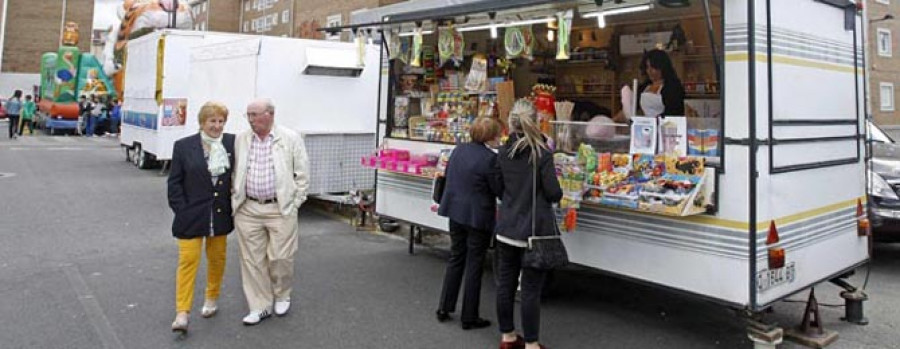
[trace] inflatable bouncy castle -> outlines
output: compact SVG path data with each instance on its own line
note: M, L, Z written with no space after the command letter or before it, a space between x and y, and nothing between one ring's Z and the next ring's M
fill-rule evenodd
M163 0L125 0L117 12L120 23L112 27L103 51L103 70L106 75L112 77L116 91L121 95L124 88L124 67L127 60L126 53L128 40L133 39L157 29L167 28L178 29L191 29L193 25L193 16L187 1Z
M117 93L112 87L112 83L104 73L98 59L92 54L80 52L77 46L79 40L78 25L73 22L67 22L64 29L62 45L56 53L45 53L41 58L41 81L39 109L49 117L47 127L51 129L68 129L75 128L78 115L78 100L80 96L91 96L117 98Z

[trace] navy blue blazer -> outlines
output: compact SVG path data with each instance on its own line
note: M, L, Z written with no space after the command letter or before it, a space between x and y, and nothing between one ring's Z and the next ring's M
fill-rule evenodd
M444 192L439 207L438 214L458 223L483 231L493 232L496 218L496 199L502 192L502 181L497 163L497 155L483 144L479 143L467 143L458 146L454 149L445 172L446 180Z
M210 235L210 221L212 217L214 235L226 235L232 232L234 228L231 203L232 171L235 165L234 158L235 135L227 133L223 134L223 143L229 158L230 168L213 183L202 146L202 136L198 133L176 141L173 150L171 168L168 179L168 202L175 215L172 226L172 234L177 238L186 239Z

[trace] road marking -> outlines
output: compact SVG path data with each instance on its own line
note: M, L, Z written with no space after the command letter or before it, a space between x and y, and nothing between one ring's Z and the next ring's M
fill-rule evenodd
M6 173L0 172L0 178L7 178L16 176L16 174L14 173Z
M65 265L62 268L67 277L69 282L76 294L79 301L87 314L91 324L100 338L104 348L113 349L124 349L124 347L112 328L111 324L96 299L91 292L77 267L73 265Z
M89 147L84 146L78 147L66 147L53 146L49 147L10 147L9 150L14 151L36 151L34 150L41 151L75 151L89 149L94 149Z

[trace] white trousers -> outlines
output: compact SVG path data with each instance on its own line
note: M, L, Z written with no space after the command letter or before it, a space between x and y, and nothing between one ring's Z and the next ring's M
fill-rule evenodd
M262 204L248 199L236 213L234 220L240 251L243 289L251 312L271 308L274 301L289 299L291 294L294 271L294 257L298 247L298 216L281 216L278 203Z

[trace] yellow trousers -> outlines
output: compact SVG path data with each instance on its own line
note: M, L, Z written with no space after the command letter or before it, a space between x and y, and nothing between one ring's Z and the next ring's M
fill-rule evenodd
M179 256L176 277L176 312L190 312L192 306L194 290L194 285L198 268L200 263L203 246L205 241L207 261L207 283L205 295L206 299L218 299L225 269L227 245L227 236L204 237L189 239L177 239L179 251Z

